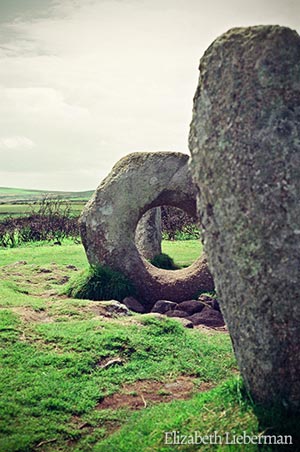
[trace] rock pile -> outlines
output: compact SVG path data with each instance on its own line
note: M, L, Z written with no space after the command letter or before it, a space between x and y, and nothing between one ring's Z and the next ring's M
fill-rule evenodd
M201 325L214 328L221 327L225 325L223 317L220 311L219 305L217 300L207 295L203 294L198 299L188 300L178 303L167 300L158 300L152 308L151 313L156 313L164 315L174 318L182 322L184 326L191 328L195 326ZM133 311L140 313L146 311L142 311L143 307L137 300L132 297L128 297L123 300L123 302L126 306Z

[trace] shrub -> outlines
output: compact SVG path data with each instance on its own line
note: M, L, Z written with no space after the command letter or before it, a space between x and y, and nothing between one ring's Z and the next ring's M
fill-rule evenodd
M94 265L83 271L73 279L69 283L65 292L69 297L83 299L88 299L96 301L113 299L121 301L126 297L131 295L135 295L134 285L121 273L106 266Z
M169 240L179 240L200 239L200 233L196 218L190 216L186 213L180 209L170 206L162 206L161 209L162 226L162 230L163 238Z
M70 216L70 205L67 201L47 196L39 201L30 205L30 212L28 215L19 217L10 217L6 218L0 222L0 247L13 247L21 245L25 243L37 241L56 241L59 245L64 238L71 238L78 241L79 234L78 219Z
M59 243L66 238L71 238L78 241L79 233L78 223L76 218L65 217L56 215L52 216L45 216L36 214L25 217L16 217L18 218L9 217L1 221L0 222L0 246L10 248L21 245L25 243L37 241L55 241Z
M150 262L153 265L158 268L169 270L174 270L179 269L178 265L177 267L173 260L170 256L164 253L161 253L153 258Z
M219 299L218 298L215 290L209 291L198 290L192 297L192 299L198 299L200 295L206 295L215 300Z

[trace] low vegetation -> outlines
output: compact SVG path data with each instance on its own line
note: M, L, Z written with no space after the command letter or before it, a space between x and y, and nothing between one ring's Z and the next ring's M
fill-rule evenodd
M65 291L66 295L73 298L95 300L117 300L122 301L126 296L135 296L135 291L131 282L121 273L113 270L108 267L99 265L94 265L76 275L70 282Z
M0 247L8 247L12 248L30 242L41 241L60 242L67 237L77 242L80 238L78 223L78 218L88 198L92 192L85 192L73 193L64 192L50 193L31 190L5 189L0 187ZM162 216L162 234L164 239L169 240L192 240L199 239L200 235L199 229L195 222L196 220L185 213L181 210L170 206L164 206L161 208Z
M186 329L175 320L150 314L144 315L119 316L107 311L100 302L74 298L84 289L87 279L95 292L107 288L118 291L113 298L121 299L129 287L128 282L119 275L104 268L89 268L83 247L73 242L74 238L67 234L59 237L47 235L38 239L25 240L0 248L0 357L3 364L0 370L0 452L64 452L71 451L120 452L217 451L297 451L299 417L285 415L275 410L265 410L253 404L246 392L239 374L228 333L202 328ZM174 431L187 436L196 431L202 435L219 434L241 435L244 431L250 436L265 435L293 435L293 447L247 444L222 445L216 444L166 444L166 432ZM189 241L173 241L179 234L178 230L162 243L163 254L168 255L167 264L164 256L160 258L164 265L182 267L190 265L202 252L202 245L189 231ZM82 297L93 298L90 294L82 293ZM65 212L65 217L71 218L70 212ZM31 223L29 234L34 230ZM100 279L102 284L94 283ZM65 296L66 291L71 298Z
M160 268L168 270L175 270L180 268L175 264L173 259L167 254L166 253L162 253L150 260L151 264L158 268Z
M29 246L3 251L0 270L0 302L1 360L3 364L0 379L1 396L0 449L6 452L40 450L44 451L67 450L85 451L101 446L101 442L121 426L126 424L134 413L135 406L148 412L159 403L166 403L181 397L190 398L200 390L208 389L235 375L236 365L228 336L222 332L212 336L206 332L186 330L174 320L156 318L152 316L133 315L128 317L116 317L103 311L100 303L85 300L67 299L59 295L71 276L87 266L82 246L69 244L61 247L45 246ZM124 398L124 403L116 403L113 395ZM188 392L181 391L188 384ZM135 401L128 405L128 399Z
M165 432L178 431L187 435L197 431L205 435L216 431L223 435L227 432L240 435L245 430L249 436L264 433L292 432L297 442L297 418L281 420L277 413L266 413L253 404L246 394L239 376L229 336L223 332L202 329L186 330L175 320L148 315L116 316L105 311L99 302L69 298L59 295L72 276L88 267L82 246L68 243L60 247L34 245L1 251L0 282L0 351L2 366L0 373L0 450L5 452L56 451L88 451L135 452L183 450L192 452L209 450L244 451L244 445L192 445L174 446L165 444ZM176 252L184 242L165 242L176 263ZM246 451L258 451L257 446L249 444ZM267 451L278 450L270 445L259 449ZM189 249L184 256L186 263L190 257ZM279 446L278 451L285 450L284 446Z
M197 222L196 218L190 216L182 210L171 206L162 206L161 209L162 226L162 230L163 238L167 240L194 240L200 238L200 231Z
M60 245L63 239L70 238L76 241L79 237L79 230L77 217L72 216L70 204L67 200L55 199L46 197L39 201L31 204L28 208L28 214L20 217L8 217L0 222L0 247L7 247L12 248L29 242L50 241L55 242Z
M7 218L0 222L0 247L11 248L22 245L29 242L39 242L43 241L54 242L60 245L62 241L67 238L72 238L75 242L79 240L79 231L77 219L71 217L59 215L44 215L34 214L25 217Z

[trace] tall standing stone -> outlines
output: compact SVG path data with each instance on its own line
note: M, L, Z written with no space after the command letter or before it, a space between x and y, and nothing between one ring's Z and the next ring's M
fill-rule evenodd
M161 244L162 239L161 220L161 211L160 206L147 211L142 217L139 222L137 226L135 237L136 244L138 249L146 259L152 259L158 255L162 253Z
M199 190L198 205L204 230L204 244L217 289L222 301L221 307L229 329L240 368L246 384L255 400L266 405L278 402L295 411L300 408L300 148L300 38L296 32L281 26L257 26L257 27L231 29L212 43L201 59L199 84L195 95L189 145L192 156L192 173Z

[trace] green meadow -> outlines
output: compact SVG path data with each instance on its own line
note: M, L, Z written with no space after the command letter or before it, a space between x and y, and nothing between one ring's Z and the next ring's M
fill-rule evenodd
M258 446L252 445L210 444L168 444L166 432L177 431L188 437L195 431L208 436L216 431L223 435L227 432L239 434L246 430L249 435L260 435L265 428L273 428L279 423L275 413L270 424L263 424L258 409L247 395L238 371L229 336L226 332L201 328L187 329L175 320L149 314L145 315L115 316L106 312L99 302L72 299L62 295L64 285L88 265L82 246L68 242L60 246L38 244L0 251L0 322L1 344L0 350L2 366L0 373L0 452L51 451L109 451L113 452L188 451L256 451ZM199 241L164 242L162 248L180 265L190 264L200 253ZM266 445L262 450L276 450Z
M88 199L92 196L93 191L74 192L54 191L33 190L29 190L14 188L0 187L0 220L8 216L13 216L13 217L25 215L29 213L34 203L38 202L48 196L65 200L70 204L71 214L77 216L79 215Z
M0 220L6 217L12 216L17 217L29 214L32 209L32 203L8 203L0 204ZM86 202L87 201L81 201L71 200L69 202L71 215L79 216Z
M225 444L226 434L233 436L244 433L257 437L265 432L292 432L294 443L297 439L298 418L283 421L276 411L268 412L253 404L240 376L228 332L200 327L188 329L176 320L151 314L120 316L108 312L100 302L67 298L65 287L89 266L82 245L65 238L60 246L47 242L32 242L15 248L0 248L0 414L0 452L68 452L96 452L241 451L270 451L299 450L293 447L247 444ZM48 192L16 189L0 188L0 219L6 216L21 216L28 213L29 204L41 200ZM171 241L163 240L162 251L170 256L178 267L187 267L202 254L202 246L200 240L187 240ZM80 213L91 192L72 193L60 192L62 199L68 199L74 216ZM222 442L192 444L194 432L201 436L218 435ZM183 437L190 438L190 442L179 444Z

